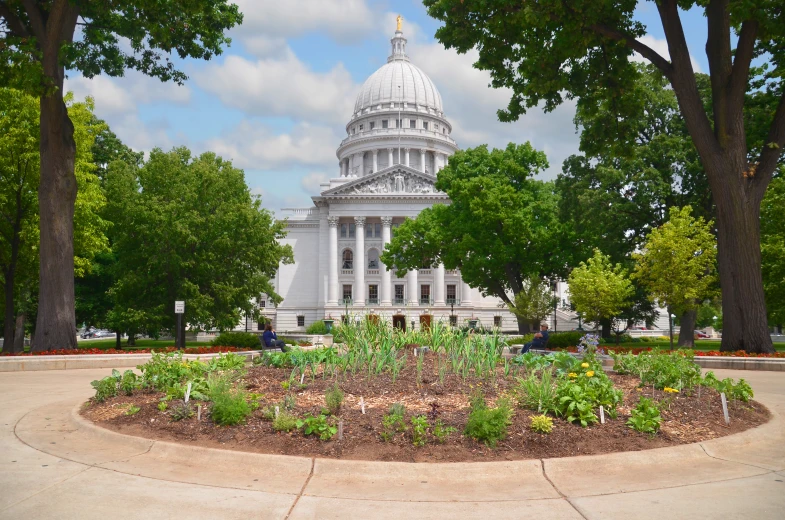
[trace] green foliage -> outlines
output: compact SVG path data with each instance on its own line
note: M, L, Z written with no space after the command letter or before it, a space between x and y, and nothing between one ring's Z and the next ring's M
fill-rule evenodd
M160 401L157 406L158 410L162 412L166 411L168 407L168 403L165 401Z
M548 344L548 348L565 348L578 345L581 339L585 334L585 332L577 331L567 331L565 332L554 332L549 335Z
M769 320L771 324L785 324L785 221L782 217L785 213L785 174L781 165L779 177L773 179L767 190L761 206L761 253L763 281Z
M211 341L212 346L230 346L250 350L259 350L261 347L260 336L252 333L244 332L223 332Z
M599 420L593 410L593 402L587 391L579 384L565 380L557 389L558 398L557 409L557 413L565 418L568 422L579 423L582 427L586 427L590 424L596 423Z
M228 384L222 385L215 386L210 393L209 397L212 402L211 413L211 417L216 424L225 426L243 423L252 412L251 406L248 402L246 392L241 388L232 389Z
M661 419L659 407L655 402L648 398L641 396L638 404L631 412L631 416L627 423L631 428L643 433L655 434L659 430L661 423Z
M552 432L553 426L553 419L545 415L540 415L538 416L531 417L531 422L530 427L532 431L539 433L547 434Z
M412 441L415 446L424 446L427 441L427 436L429 425L426 415L419 415L411 418L412 434Z
M515 364L522 365L528 371L538 371L552 364L553 360L552 356L544 356L530 351L523 354L518 355L511 360Z
M389 413L383 417L382 430L380 434L381 438L386 442L391 441L395 434L406 430L407 426L404 419L405 413L405 406L400 403L394 403L390 408Z
M613 383L603 371L600 363L592 358L591 354L586 354L580 364L573 365L572 372L563 377L557 386L556 393L557 397L556 412L570 422L577 423L585 427L598 421L594 410L602 405L610 416L615 416L617 407L623 398L623 391L614 388Z
M499 441L506 438L508 426L512 423L511 419L513 411L508 400L501 398L497 400L496 407L492 408L488 407L481 392L477 392L472 398L470 404L470 411L468 421L465 429L465 433L476 440L484 443L490 447L495 447Z
M272 426L274 430L279 431L290 431L298 428L298 419L292 413L285 409L280 409L278 416L273 419Z
M550 370L543 370L539 377L535 374L531 374L525 379L519 377L516 389L520 407L528 409L544 414L556 410L556 387Z
M610 353L614 361L614 370L620 374L630 374L638 376L644 385L651 385L660 390L668 387L680 390L692 388L701 382L701 368L694 360L694 352L687 350L681 350L676 352L668 353L644 352L637 355Z
M170 407L170 413L169 411L170 418L174 421L178 421L186 419L193 417L195 413L194 413L192 405L190 401L188 402L178 401Z
M141 408L135 405L130 405L126 411L125 415L130 416L134 415L139 412Z
M641 252L632 254L637 263L633 276L641 281L650 290L650 298L680 312L695 309L701 301L712 296L716 278L716 240L712 232L713 222L707 222L701 217L693 218L690 205L683 208L670 208L670 220L658 228L652 229Z
M126 395L132 395L134 390L139 387L139 381L137 375L133 371L129 369L124 372L119 382L119 389Z
M627 276L627 272L620 264L612 265L608 256L603 255L599 250L595 250L593 257L586 262L582 262L569 274L570 298L575 310L583 316L586 321L598 323L602 320L610 319L620 314L633 294L633 287Z
M708 387L713 388L719 393L724 393L729 400L739 400L746 402L754 397L754 393L750 385L744 379L740 379L737 384L730 378L726 378L722 380L717 379L713 371L708 371L701 384Z
M507 304L510 311L520 318L535 324L540 322L552 312L558 300L551 291L549 283L541 277L533 276L525 280L520 291L514 295L513 304Z
M449 436L457 431L456 427L445 426L441 419L436 419L436 420L432 428L432 432L433 436L437 443L444 444Z
M338 415L340 411L344 397L344 394L336 383L334 386L328 389L325 393L325 399L327 407L331 414Z
M97 402L103 402L109 398L117 395L117 379L111 376L107 376L99 380L95 380L91 382L91 386L95 389L96 393L93 399Z
M297 428L302 428L305 435L315 435L319 436L320 440L326 441L331 439L337 432L337 427L330 422L330 417L323 412L319 416L314 416L310 414L306 415L304 419L298 420L296 423Z
M245 369L245 364L246 360L244 356L230 352L226 353L222 353L211 359L207 364L208 371L219 371L228 370L241 371Z
M319 335L323 335L327 334L327 328L323 320L317 320L309 325L306 329L306 334Z
M151 359L144 364L136 367L142 372L141 385L144 387L162 391L175 387L186 381L204 377L208 370L207 365L201 361L183 360L182 351L170 353L153 353Z

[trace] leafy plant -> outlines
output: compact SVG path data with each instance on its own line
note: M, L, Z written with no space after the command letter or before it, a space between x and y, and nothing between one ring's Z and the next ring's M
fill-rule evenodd
M245 422L247 418L252 412L251 406L246 399L245 392L240 389L231 390L215 392L210 396L213 403L211 410L211 417L216 424L225 426L234 425Z
M278 417L274 417L272 425L273 429L277 431L290 431L296 429L298 421L297 417L288 411L284 409L279 409Z
M338 415L340 411L344 397L344 394L337 384L336 384L325 392L325 399L327 407L331 414Z
M412 441L415 446L424 446L427 441L427 433L429 425L426 415L419 415L411 418L412 432Z
M631 428L643 433L656 434L660 427L661 423L661 417L659 408L655 402L648 398L641 396L638 404L631 412L631 416L627 423Z
M178 421L192 417L194 413L191 402L186 403L182 401L172 405L170 412L170 416L173 421Z
M531 423L530 427L532 431L547 434L551 432L553 428L553 419L545 415L539 415L537 416L531 417Z
M483 442L490 447L495 447L499 441L505 438L507 434L507 429L511 423L511 419L513 412L508 400L503 398L498 400L495 408L489 408L485 402L483 394L479 392L472 397L470 405L471 409L465 431L467 435L478 441Z
M228 352L230 353L220 354L208 362L208 371L235 370L243 370L245 367L245 357L234 353Z
M391 405L389 410L389 414L394 415L398 415L402 417L405 415L406 409L404 404L400 403L395 403Z
M694 360L694 353L689 350L682 350L672 353L662 353L642 352L638 355L630 354L621 354L611 353L614 363L614 370L620 374L636 374L644 385L651 385L658 389L662 389L666 387L675 388L680 390L692 388L701 382L701 368Z
M111 376L107 376L99 380L95 380L91 382L91 386L95 389L96 393L93 399L97 402L103 402L109 398L117 395L117 379Z
M457 431L457 429L453 427L449 426L445 426L441 419L437 419L434 424L432 428L432 433L437 443L443 444L451 434Z
M158 410L162 412L166 411L168 407L168 403L165 401L160 401L157 406Z
M327 328L323 320L317 320L309 325L306 329L306 333L312 335L323 335L327 334Z
M127 395L132 395L134 390L139 386L138 377L133 371L129 369L124 372L120 380L119 385L120 390Z
M329 440L337 433L337 427L330 423L329 417L324 410L320 415L316 416L309 414L304 418L296 421L297 428L302 428L305 435L318 435L320 439L324 441Z
M590 424L596 423L598 419L593 410L593 404L591 399L581 385L577 383L568 381L564 381L557 389L558 398L557 407L557 413L565 418L568 422L579 423L582 427L586 427Z
M746 380L740 379L735 385L731 378L726 378L722 380L717 379L713 371L708 371L701 383L705 386L713 388L719 393L725 393L727 398L731 400L740 400L744 402L748 401L754 396L754 392Z
M142 409L138 406L134 405L130 405L125 414L129 416L135 415L137 413Z
M550 370L543 370L540 377L535 374L531 374L527 379L518 378L518 384L516 388L520 407L530 409L543 414L556 410L556 388Z
M405 406L400 403L394 403L390 408L389 413L383 417L382 431L380 435L384 441L390 442L396 433L405 431L407 427L404 420Z

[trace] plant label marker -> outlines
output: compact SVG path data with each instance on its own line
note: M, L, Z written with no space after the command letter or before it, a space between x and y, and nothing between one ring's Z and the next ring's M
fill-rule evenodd
M341 441L343 440L343 420L341 419L338 424L338 440Z
M185 392L184 402L187 403L188 403L192 386L192 382L189 381L187 385L186 394Z
M200 403L198 406L197 404L197 419L199 423L201 420L201 413L202 407Z
M361 412L363 414L365 414L365 404L364 399L362 396L360 400Z
M721 393L721 398L724 417L726 425L730 425L729 411L728 413L727 399L725 393Z
M279 414L279 406L275 406L275 418L278 418Z
M304 382L304 375L305 377L304 371L301 375L300 384L302 385Z
M601 404L599 408L600 414L600 420L601 424L605 424L605 419L604 408Z

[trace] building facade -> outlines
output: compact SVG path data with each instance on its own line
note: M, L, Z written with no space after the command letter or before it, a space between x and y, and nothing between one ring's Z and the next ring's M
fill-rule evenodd
M399 27L391 41L392 50L387 63L367 79L357 97L354 110L346 127L346 137L337 149L338 164L335 177L322 185L320 194L313 197L313 207L284 209L288 233L283 242L292 245L295 263L280 266L275 282L276 290L284 299L277 308L265 308L265 315L274 321L278 330L299 331L318 319L371 314L405 329L439 320L463 326L472 318L487 326L497 326L507 330L517 330L516 319L499 299L486 297L463 282L459 272L445 269L443 265L408 272L400 278L380 261L380 255L400 223L434 204L449 204L449 197L435 189L436 173L446 165L458 146L451 136L452 127L445 115L440 94L431 79L410 61L406 53L407 41ZM559 329L574 328L571 317L558 310Z

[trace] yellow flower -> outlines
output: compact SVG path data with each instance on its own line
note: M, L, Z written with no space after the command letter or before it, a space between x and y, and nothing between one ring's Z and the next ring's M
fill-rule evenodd
M576 378L577 376L577 374L575 373L570 373L567 375L571 378Z
M665 392L670 393L679 393L679 390L674 388L669 387L665 387L664 390Z
M589 377L593 377L594 375L594 371L588 371L587 373L586 371L586 376Z
M584 363L581 364L581 367L584 368L589 368L589 363L584 362Z

